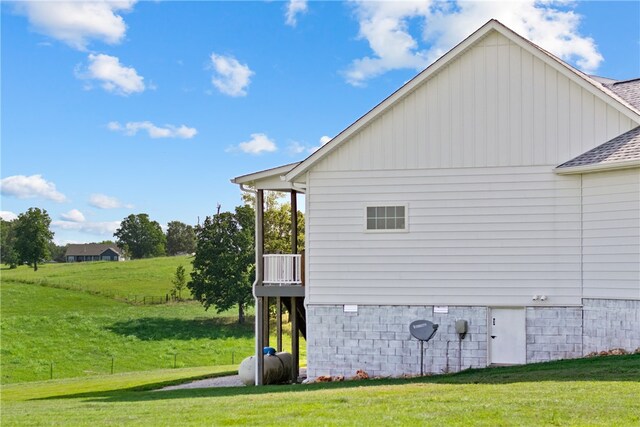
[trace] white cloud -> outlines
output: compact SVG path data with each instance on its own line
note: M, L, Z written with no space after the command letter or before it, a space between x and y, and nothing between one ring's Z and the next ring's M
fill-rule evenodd
M317 146L312 147L308 150L310 154L318 150L332 139L331 137L324 135L326 136L322 136L319 141L321 143Z
M9 211L0 211L0 218L1 218L6 221L12 221L16 219L17 219L18 216L13 212Z
M94 207L101 209L132 208L134 207L132 205L123 203L114 197L101 194L98 193L90 195L89 204Z
M62 213L60 216L63 220L67 221L76 222L84 222L85 218L84 214L80 211L76 209L73 209L66 213Z
M119 0L114 1L25 1L16 3L16 10L20 13L26 15L33 29L38 32L62 41L76 49L85 50L90 40L99 40L109 44L117 44L125 37L126 25L120 13L130 11L136 2L131 0Z
M32 175L30 176L18 175L3 178L0 182L0 191L2 195L13 196L22 199L42 197L59 203L66 201L66 196L56 190L55 184L47 181L40 175Z
M584 71L590 73L597 69L603 59L593 39L579 34L580 16L573 11L573 3L565 1L547 1L523 0L514 2L472 1L444 2L435 1L415 2L377 2L357 1L353 2L355 13L360 25L359 37L368 41L374 55L354 60L345 72L346 81L357 86L362 85L369 79L395 69L423 69L490 19L495 18L518 33L564 60L573 62ZM417 22L422 30L421 34L411 34L410 29Z
M52 221L52 227L65 230L72 230L98 235L105 235L112 236L115 231L120 227L120 221L91 222L85 221L81 222L61 220Z
M321 137L319 141L319 145L314 146L310 146L302 144L296 141L292 141L287 148L289 154L294 155L302 153L311 154L318 150L332 139L327 135Z
M250 82L250 77L255 74L246 64L242 64L237 60L230 56L223 56L212 53L210 57L213 68L215 73L212 77L212 84L222 93L234 97L246 96L246 90Z
M286 24L290 26L295 27L297 23L297 15L306 13L308 9L307 0L289 0L286 7L286 15L285 13L286 20Z
M119 122L110 122L106 125L108 129L114 131L120 131L129 136L136 135L140 131L146 131L151 138L172 138L191 139L197 134L197 130L184 125L176 126L167 124L163 127L157 126L147 120L142 122L129 122L122 126Z
M255 133L251 135L251 139L248 141L242 142L235 146L231 147L226 150L227 152L239 150L245 153L256 155L262 154L264 152L273 152L277 150L277 146L274 141L269 138L266 134L262 133Z
M332 138L328 136L325 135L321 137L319 141L320 141L321 145L324 145L329 142Z
M308 148L304 145L297 141L291 141L287 147L287 150L290 155L296 155L304 152L308 150Z
M118 57L102 54L88 54L89 65L85 68L80 67L76 68L76 76L81 79L90 80L97 80L106 91L125 96L135 93L143 92L145 88L144 78L138 74L135 68L123 66Z

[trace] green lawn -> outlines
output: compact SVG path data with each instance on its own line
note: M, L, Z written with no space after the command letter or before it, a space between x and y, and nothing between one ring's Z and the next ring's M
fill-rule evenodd
M105 261L95 262L47 264L40 266L36 272L27 266L21 266L15 269L2 268L2 281L7 281L41 285L69 289L80 290L109 296L113 298L135 300L139 302L145 296L153 296L157 299L169 293L172 287L171 280L177 267L181 265L185 268L187 275L191 272L191 256L176 256L118 262L109 262ZM182 297L190 297L187 289Z
M148 391L154 380L160 385L172 380L159 373L151 373L146 377L137 374L129 380L112 376L91 379L89 386L80 380L11 385L2 388L2 426L52 425L283 425L438 425L534 426L543 425L634 426L640 424L640 355L555 362L519 367L474 370L456 374L405 380L383 380L305 385L165 391Z
M253 317L248 317L246 325L237 325L235 310L217 315L213 309L207 312L196 302L144 306L129 304L102 296L76 291L9 281L3 276L0 287L1 317L0 329L1 339L0 367L2 384L50 379L52 369L54 379L111 373L112 363L115 373L169 368L178 367L212 366L238 364L245 357L253 353Z

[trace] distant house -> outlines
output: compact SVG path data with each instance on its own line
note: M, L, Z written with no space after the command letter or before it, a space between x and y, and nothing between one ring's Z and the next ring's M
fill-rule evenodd
M72 244L68 246L65 256L66 262L76 262L99 261L124 261L124 256L121 250L114 244L102 244L91 243L87 244Z

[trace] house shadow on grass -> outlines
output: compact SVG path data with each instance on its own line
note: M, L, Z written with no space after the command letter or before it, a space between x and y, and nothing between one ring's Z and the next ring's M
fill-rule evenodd
M253 318L247 318L245 324L239 325L235 318L225 317L190 319L151 317L145 317L123 322L117 322L105 328L114 333L125 336L134 336L142 341L179 340L187 340L204 338L209 339L234 338L250 338L254 336Z
M640 382L640 354L623 356L613 356L540 363L520 366L477 369L470 369L459 373L399 379L383 379L307 384L308 385L288 385L253 387L227 387L157 391L160 388L177 383L176 381L153 384L125 389L48 397L44 399L84 398L89 402L135 402L192 398L209 398L277 393L302 392L330 389L348 389L358 387L399 386L413 384L452 385L477 384L503 384L541 382L547 381L556 382L592 382L596 381L617 382Z

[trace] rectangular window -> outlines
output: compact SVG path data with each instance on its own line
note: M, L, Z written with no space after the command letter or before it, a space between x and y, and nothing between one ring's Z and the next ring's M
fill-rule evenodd
M365 210L366 222L366 231L407 231L407 205L395 205L393 206L367 206Z

